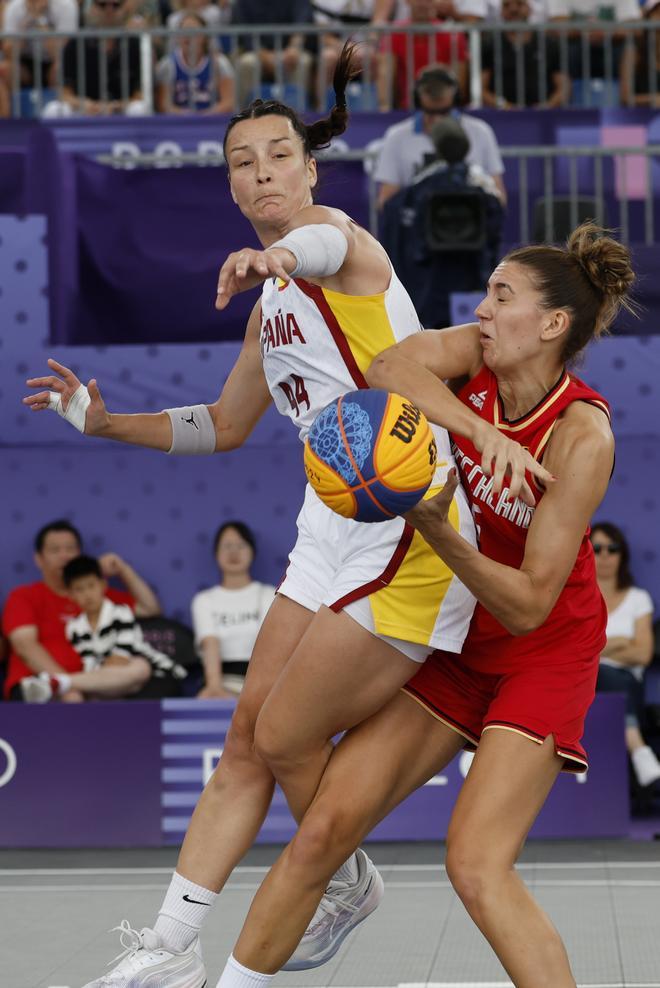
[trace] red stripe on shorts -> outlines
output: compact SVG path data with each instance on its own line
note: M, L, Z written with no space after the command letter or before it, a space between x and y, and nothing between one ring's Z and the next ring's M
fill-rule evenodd
M398 544L389 562L381 575L368 583L355 589L330 605L331 610L338 612L351 603L378 591L391 582L403 561L412 541L414 530L407 522Z
M339 323L326 298L321 287L310 283L302 279L294 279L296 286L315 303L329 330L345 364L352 378L358 389L367 389L369 386L357 363Z

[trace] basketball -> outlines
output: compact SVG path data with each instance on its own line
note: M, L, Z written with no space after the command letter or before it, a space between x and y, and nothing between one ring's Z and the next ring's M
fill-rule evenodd
M330 508L344 517L363 522L379 522L388 520L409 510L420 500L428 488L434 474L437 455L436 443L427 419L417 407L400 395L379 390L361 390L347 393L327 406L314 419L305 443L304 460L307 478L321 500Z

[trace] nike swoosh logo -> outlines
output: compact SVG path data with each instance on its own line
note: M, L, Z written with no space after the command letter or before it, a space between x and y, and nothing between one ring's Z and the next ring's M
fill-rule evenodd
M198 900L195 900L189 897L188 894L184 894L182 897L184 901L191 903L198 904L205 906L209 906L210 904L209 903L205 903Z

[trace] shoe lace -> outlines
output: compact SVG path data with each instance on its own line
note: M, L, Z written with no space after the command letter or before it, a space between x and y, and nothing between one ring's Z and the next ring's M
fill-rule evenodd
M331 882L326 889L321 903L324 912L337 916L341 912L345 912L354 913L358 911L359 906L346 900L344 897L348 887L344 884L334 884Z
M132 928L128 920L124 919L119 926L112 928L109 932L120 931L120 942L124 950L109 962L108 966L115 964L136 953L144 947L143 937L142 933Z

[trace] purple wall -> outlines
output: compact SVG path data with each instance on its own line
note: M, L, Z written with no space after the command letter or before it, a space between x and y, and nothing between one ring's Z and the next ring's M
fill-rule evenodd
M5 705L0 730L0 845L12 847L44 847L153 846L180 843L203 786L219 759L234 703L223 701L167 700L160 703L100 703L80 706L52 705L37 708L23 705ZM586 776L561 775L532 830L532 836L548 838L620 837L628 834L627 760L623 743L623 697L604 693L597 697L587 719L585 745L590 755L590 768ZM418 840L444 838L455 801L470 763L462 755L393 812L371 835L374 840ZM295 827L282 793L278 789L258 839L265 842L288 841Z
M38 526L63 514L79 525L90 551L114 550L123 555L158 589L166 613L187 619L191 595L216 579L209 545L214 529L229 516L242 516L256 529L261 547L255 570L258 577L275 582L281 577L295 533L295 520L303 491L302 451L291 425L270 410L243 449L217 458L176 458L82 437L52 413L33 414L20 404L26 377L44 372L48 354L75 367L85 381L96 375L110 410L132 412L215 399L238 351L238 344L99 348L48 347L45 221L39 217L20 218L0 216L0 354L4 374L0 388L0 460L2 476L0 599L16 584L37 579L30 546ZM611 338L592 348L581 374L612 401L617 439L617 461L614 478L599 515L622 523L632 541L634 570L640 584L649 588L660 605L660 527L657 523L660 474L660 336Z

